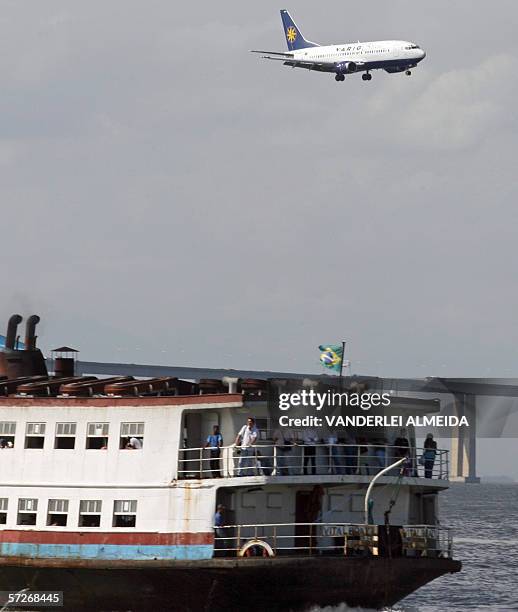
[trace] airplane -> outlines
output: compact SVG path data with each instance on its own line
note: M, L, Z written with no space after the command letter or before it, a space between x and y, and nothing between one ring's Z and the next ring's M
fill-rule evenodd
M380 69L390 73L396 73L405 72L409 77L412 71L426 56L425 51L418 45L412 42L398 40L346 43L322 46L314 42L306 40L286 9L280 11L289 52L251 51L255 53L260 53L264 59L283 61L283 65L334 74L337 82L344 81L346 75L363 72L362 81L368 81L372 79L371 71Z

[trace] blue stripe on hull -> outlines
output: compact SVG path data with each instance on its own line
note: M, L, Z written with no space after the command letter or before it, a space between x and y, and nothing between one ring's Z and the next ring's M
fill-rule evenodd
M193 560L210 559L213 555L213 545L119 545L89 544L81 545L54 544L8 543L0 543L0 556L9 557L53 558L70 559L96 559L119 560L149 560L160 559Z

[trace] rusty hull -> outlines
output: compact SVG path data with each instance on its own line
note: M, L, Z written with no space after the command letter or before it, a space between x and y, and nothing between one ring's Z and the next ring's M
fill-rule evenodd
M450 559L430 558L401 558L324 556L320 557L292 557L236 559L213 559L205 561L102 561L14 559L0 559L0 591L20 590L28 587L35 590L64 591L64 610L125 610L146 611L167 610L183 612L242 610L245 593L247 610L306 610L313 606L337 605L344 602L351 607L358 606L378 609L393 605L423 585L445 574L461 571L461 563Z

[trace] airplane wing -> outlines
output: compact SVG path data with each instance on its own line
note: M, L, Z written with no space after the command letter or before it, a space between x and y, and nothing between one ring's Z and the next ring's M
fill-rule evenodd
M262 51L252 50L251 53L257 53L262 54L262 58L268 59L272 59L281 60L289 58L294 58L294 54L287 52L278 52Z
M264 54L270 56L270 55L275 56L291 57L292 59L294 56L294 54L289 52L282 52L254 50L252 50L249 52Z
M294 60L294 53L285 52L281 52L259 51L253 50L250 52L263 54L261 59L267 59L272 60L283 61L285 65L309 69L320 70L324 68L333 66L335 62L320 62L301 60Z
M272 60L283 61L284 65L303 68L311 70L324 71L332 71L337 64L333 61L327 62L319 62L312 60L295 59L293 53L285 52L280 52L258 51L254 50L250 52L263 54L261 58ZM354 62L358 68L362 68L365 62Z

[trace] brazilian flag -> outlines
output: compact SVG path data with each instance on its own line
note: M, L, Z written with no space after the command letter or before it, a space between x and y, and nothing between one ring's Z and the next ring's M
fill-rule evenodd
M319 345L320 355L320 361L322 366L329 369L333 370L339 373L341 369L343 358L343 348L342 344L331 344L327 345Z

